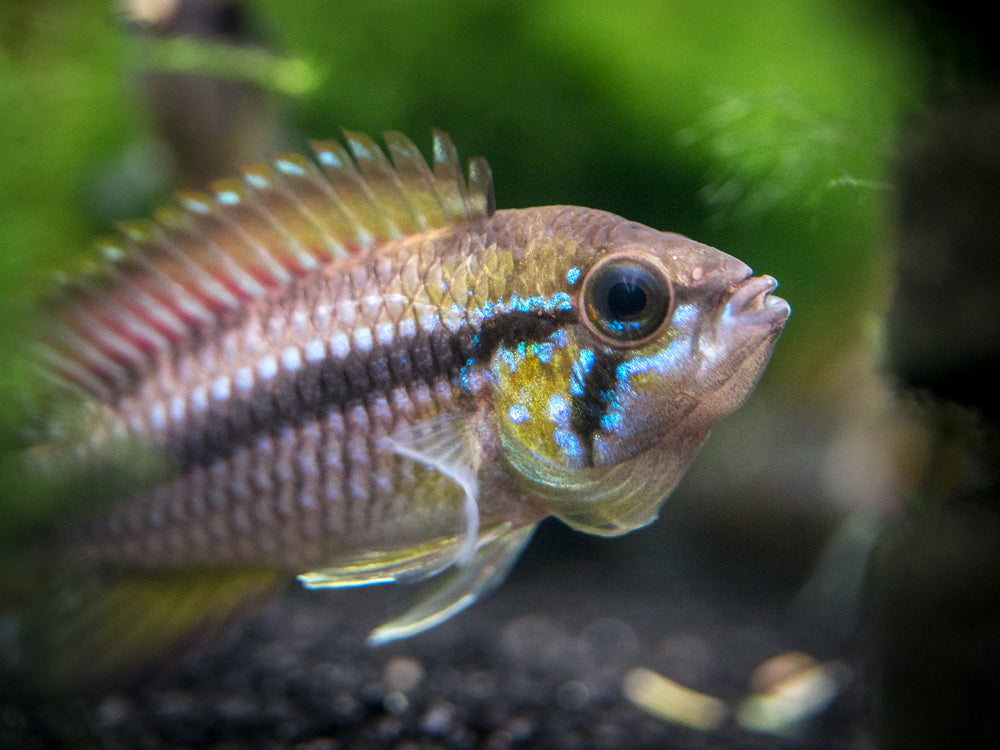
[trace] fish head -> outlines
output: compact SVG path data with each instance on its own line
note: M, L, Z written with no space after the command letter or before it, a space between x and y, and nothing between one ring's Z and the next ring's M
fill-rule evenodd
M750 267L730 255L683 237L622 220L612 230L598 234L592 249L582 243L562 255L580 271L570 291L573 302L574 321L552 337L558 345L546 353L544 367L524 351L518 365L528 364L524 377L504 384L508 399L499 415L506 457L524 483L548 502L548 510L577 529L603 535L621 534L652 522L716 420L740 406L757 384L790 312L789 304L772 294L778 283L770 276L753 276ZM504 364L501 374L511 374Z
M750 267L734 257L681 236L633 226L634 237L620 238L620 245L598 256L582 281L578 306L585 331L579 334L603 360L606 371L599 376L605 383L596 397L600 414L590 435L591 464L596 467L614 466L681 434L705 435L713 422L740 406L755 386L768 361L791 309L784 300L772 294L778 283L770 276L753 277Z

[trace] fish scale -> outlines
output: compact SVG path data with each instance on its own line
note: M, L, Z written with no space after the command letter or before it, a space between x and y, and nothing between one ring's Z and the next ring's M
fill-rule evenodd
M110 566L147 570L237 566L292 570L311 588L421 579L449 570L429 596L372 635L376 643L412 635L453 615L502 579L539 521L550 514L590 534L617 535L651 522L715 421L745 400L763 370L789 312L770 277L751 277L748 266L716 249L594 209L560 206L495 211L488 165L473 159L466 180L450 139L435 131L432 169L406 137L386 134L391 162L368 136L346 132L347 149L330 140L313 143L319 165L293 154L213 185L214 196L186 193L151 222L127 222L120 239L102 242L103 265L96 274L68 281L49 301L36 350L43 373L81 406L54 420L46 466L92 460L128 443L164 456L171 471L64 529L62 555ZM74 437L86 447L61 451Z

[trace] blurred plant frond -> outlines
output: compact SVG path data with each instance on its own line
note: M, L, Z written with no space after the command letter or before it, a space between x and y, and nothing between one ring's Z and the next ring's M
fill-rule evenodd
M295 96L306 94L318 88L325 77L317 64L303 58L283 56L262 48L205 40L190 36L180 36L164 39L150 39L144 44L141 63L144 68L161 72L192 74L229 80L248 82L281 94Z
M700 194L718 218L724 214L728 221L756 218L793 203L800 207L816 207L833 189L850 188L860 200L868 192L877 197L893 186L879 177L879 173L892 148L886 134L868 133L859 121L822 112L793 90L783 89L770 94L755 94L718 90L711 96L717 103L707 108L700 119L677 132L676 143L680 149L700 148L707 152L705 185Z

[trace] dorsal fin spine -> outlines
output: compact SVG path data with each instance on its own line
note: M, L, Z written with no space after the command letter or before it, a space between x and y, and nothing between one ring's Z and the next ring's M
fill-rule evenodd
M299 243L316 263L328 263L334 259L336 244L316 218L306 207L301 200L297 200L283 185L277 173L265 166L260 165L256 167L244 169L244 181L256 204L267 213L272 223L280 227L282 223L270 204L274 203L285 209L285 213L295 215L296 229L309 235L305 238L305 244ZM291 238L295 233L291 230L285 230L286 235Z
M183 335L185 328L183 321L168 307L164 305L155 297L140 287L123 268L132 258L122 258L108 264L109 284L122 291L120 302L162 335L169 341L174 341Z
M274 288L290 282L293 276L289 268L240 221L234 218L233 214L245 212L245 206L239 205L222 206L213 202L211 211L200 217L191 217L193 230L205 241L210 243L214 251L232 257L237 254L250 257L255 261L251 273L265 286ZM218 243L228 240L239 247L227 248Z
M242 184L234 182L225 181L223 190L226 200L216 200L214 205L217 218L233 235L243 238L256 252L259 257L266 260L267 269L277 284L284 284L296 276L302 275L303 269L299 266L296 252L257 207L248 201Z
M39 342L34 347L35 356L44 364L43 374L50 375L55 380L99 399L105 400L111 397L112 393L105 380L100 377L79 357L68 357L58 352L49 345Z
M382 209L379 213L393 237L421 231L426 228L426 224L416 215L413 205L408 201L400 183L398 175L383 153L369 137L363 134L349 131L344 131L350 150L361 172L362 178L368 190L372 203Z
M487 161L482 156L470 160L469 171L469 189L467 193L467 204L471 215L484 217L492 215L495 210L495 197L491 170Z
M178 215L174 224L174 218L168 219L165 215L156 237L151 241L137 247L138 254L152 260L156 253L163 253L188 280L183 286L196 293L211 316L221 309L229 309L238 305L238 300L214 274L194 257L193 253L185 252L186 246L199 245L203 247L210 247L209 243L203 241L188 228L186 219Z
M193 252L186 252L182 245L187 244L191 251L202 250L201 267L210 277L244 301L258 298L266 293L266 288L230 254L224 251L209 237L203 236L191 224L191 216L172 207L158 210L157 217L160 222L163 234L170 231L179 236L170 249L183 257L189 255L198 255ZM192 258L190 262L195 269L199 268ZM212 265L218 266L221 272L214 271ZM155 250L150 249L147 253L151 255Z
M252 211L259 215L273 234L281 238L282 242L289 250L289 254L302 271L309 271L318 267L318 259L308 252L302 244L273 214L269 209L266 201L261 192L254 192L245 182L232 178L213 182L213 187L220 204L220 212L232 206L241 206L247 211Z
M315 173L310 179L295 173L288 175L294 179L307 181L319 189L320 194L327 203L321 215L334 222L334 230L342 233L344 237L343 245L346 255L354 255L370 246L371 236L360 224L352 211L338 193L335 187L324 175L326 170L322 172L310 164ZM311 141L310 144L320 164L323 164L324 154L328 153L327 144L331 142L319 141Z
M156 297L165 308L175 312L187 329L193 326L210 324L214 319L211 312L193 295L184 288L177 280L173 279L163 270L143 254L136 254L135 259L136 264L144 269L145 274Z
M351 241L356 233L356 227L352 219L345 211L339 199L314 163L299 156L306 168L298 167L286 159L278 160L275 164L275 170L283 190L296 197L295 201L306 207L311 201L316 203L315 209L308 208L309 212L322 227L332 245L334 259L344 258L356 250L356 245Z
M252 297L254 290L259 295L265 294L278 283L270 265L274 259L262 258L255 248L237 235L233 234L220 216L209 214L187 214L179 211L169 227L178 237L179 243L178 250L183 253L186 248L191 255L200 255L201 264L212 277L221 280L226 278ZM226 268L234 265L241 270L237 275L225 273ZM251 284L239 284L244 277L249 278ZM224 247L221 242L228 243ZM221 267L221 271L214 270Z
M93 311L94 305L92 295L85 289L75 284L72 293L76 300L73 316L63 315L62 320L65 328L77 336L73 342L76 348L87 346L92 347L108 359L127 369L139 369L146 364L146 356L136 346L110 327L103 324Z
M93 311L105 325L117 331L147 356L166 347L169 341L145 322L130 308L105 292L99 283L82 282L81 285L94 300Z
M385 228L372 205L370 195L348 154L338 142L332 141L314 141L313 146L319 163L328 182L331 194L336 196L337 206L348 219L352 227L356 244L363 249L369 248L380 238L389 239L386 235Z
M74 362L78 362L101 381L105 385L97 393L104 391L110 392L120 387L126 380L126 372L124 368L95 347L88 345L76 332L69 328L61 321L53 321L49 333L54 345L49 347L57 356Z
M434 177L420 153L409 139L399 132L387 132L384 137L389 148L392 160L398 174L402 176L400 183L408 201L412 204L419 215L425 229L445 223L446 219L434 186Z

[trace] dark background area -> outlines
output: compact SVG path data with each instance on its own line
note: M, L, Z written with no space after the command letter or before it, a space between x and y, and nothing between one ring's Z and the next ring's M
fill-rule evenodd
M1000 343L995 267L1000 168L997 56L984 11L970 3L864 2L507 2L340 3L317 0L188 3L151 22L158 3L38 1L0 6L0 228L0 321L11 335L0 338L0 427L14 443L20 403L32 387L8 354L51 270L73 267L113 221L147 213L177 188L204 187L210 179L349 128L374 133L400 129L426 149L432 125L450 132L462 156L490 159L500 208L564 202L600 208L719 247L778 278L794 312L760 387L745 407L718 427L655 525L617 540L595 539L545 523L505 585L466 613L411 641L370 651L363 637L413 596L408 587L307 593L292 582L279 599L130 685L97 688L82 698L40 700L11 690L0 710L0 745L139 747L746 747L831 748L991 746L1000 664L1000 525L997 521L994 367ZM812 658L796 715L754 726L738 709L759 687L759 666L770 658L800 652ZM726 703L730 712L709 728L639 707L625 686L643 668ZM19 486L0 473L0 518L7 540L25 536L45 514Z

